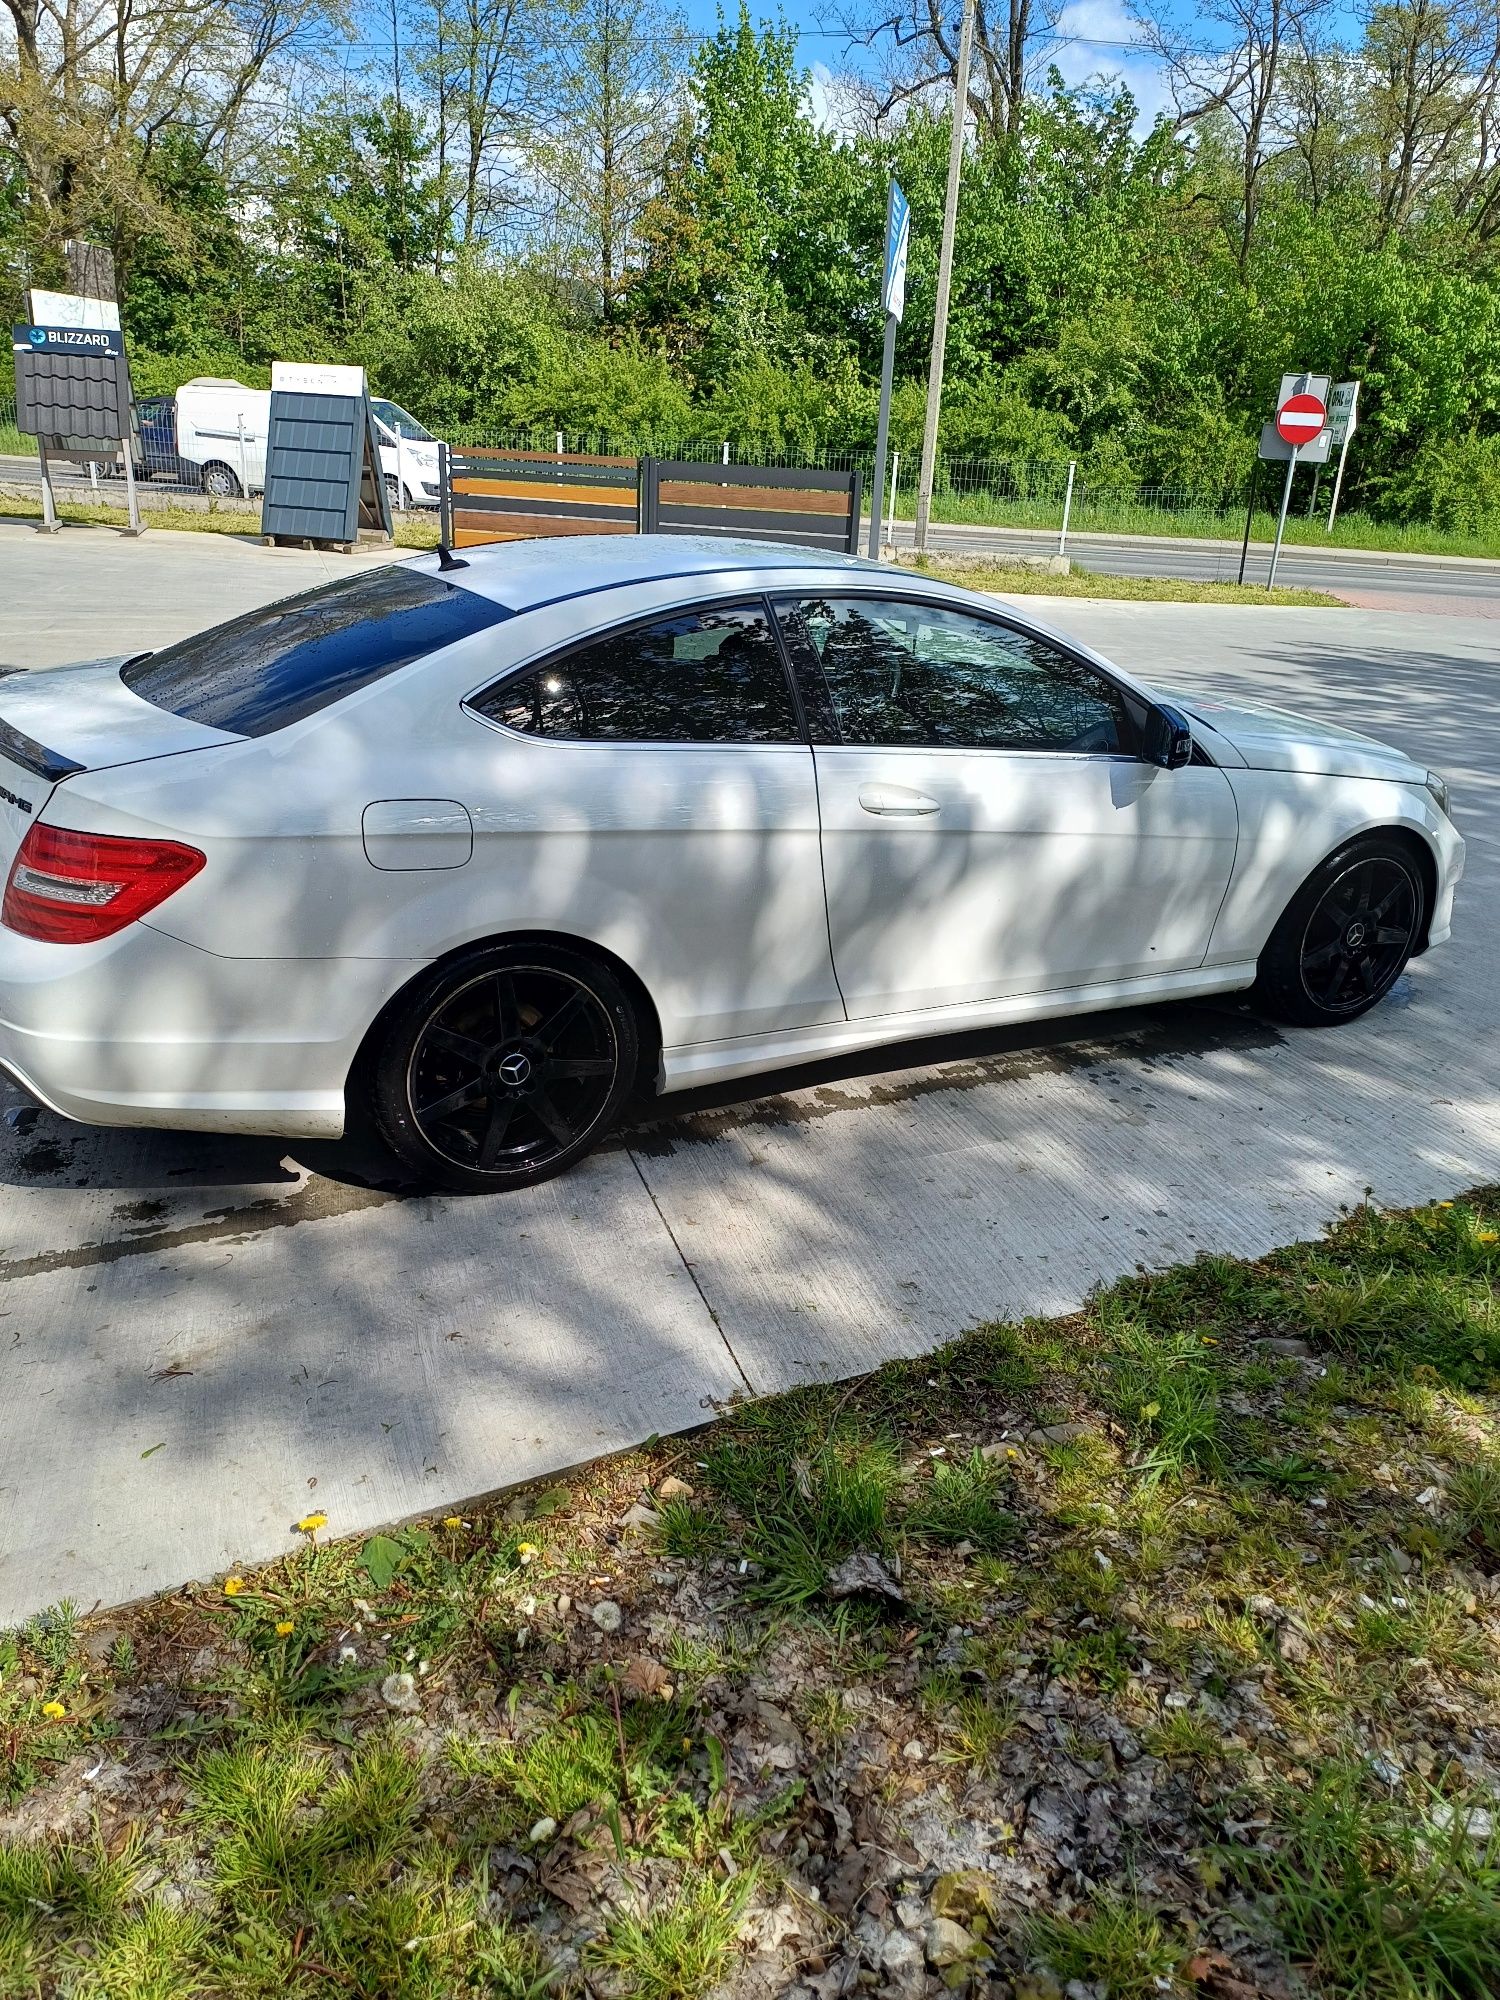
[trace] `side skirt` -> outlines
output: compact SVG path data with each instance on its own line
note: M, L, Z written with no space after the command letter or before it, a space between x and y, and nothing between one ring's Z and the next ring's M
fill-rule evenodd
M672 1046L662 1051L659 1089L662 1094L753 1075L845 1053L959 1031L1081 1015L1166 1000L1209 996L1246 989L1254 983L1257 967L1252 963L1195 969L1147 978L1087 985L946 1008L871 1017L737 1039Z

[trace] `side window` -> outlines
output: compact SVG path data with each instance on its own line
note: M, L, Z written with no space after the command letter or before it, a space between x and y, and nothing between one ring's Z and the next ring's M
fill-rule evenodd
M761 605L745 605L685 611L604 637L554 661L485 691L470 704L484 715L522 733L573 740L708 743L801 741L801 734L776 637Z
M805 673L817 662L827 689L844 744L980 748L1084 754L1118 752L1130 741L1124 706L1118 690L1089 666L1043 640L940 605L898 600L803 598L777 604Z

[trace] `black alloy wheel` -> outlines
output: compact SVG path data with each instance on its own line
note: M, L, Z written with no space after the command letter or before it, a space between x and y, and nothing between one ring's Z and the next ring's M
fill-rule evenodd
M1332 857L1303 888L1278 925L1262 957L1257 991L1285 1018L1307 1025L1329 1025L1356 1018L1378 1003L1399 978L1417 943L1424 914L1424 887L1415 859L1402 843L1376 835L1356 842Z
M533 1184L565 1170L607 1132L634 1080L638 1049L635 1023L622 989L607 968L570 953L499 946L470 955L418 989L393 1022L376 1066L376 1120L392 1149L428 1181L462 1191L499 1191Z

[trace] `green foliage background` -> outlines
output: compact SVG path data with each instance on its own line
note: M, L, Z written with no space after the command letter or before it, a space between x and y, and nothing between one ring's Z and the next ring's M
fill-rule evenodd
M644 449L726 438L740 457L866 449L874 433L881 330L875 297L887 177L899 177L914 210L908 306L899 341L893 442L909 453L919 442L948 138L947 122L918 101L894 133L842 138L817 124L790 30L741 15L692 53L677 120L661 136L655 194L632 225L626 282L601 302L585 272L528 241L461 240L448 173L420 104L322 102L289 123L259 162L254 196L187 124L167 126L135 163L143 189L127 230L102 196L95 232L116 247L138 391L163 391L200 372L264 383L277 356L363 362L378 388L448 435L533 431ZM1094 486L1175 488L1218 502L1241 492L1281 372L1302 367L1363 381L1362 427L1347 498L1387 518L1470 531L1500 518L1500 288L1489 240L1438 183L1395 221L1380 193L1378 102L1346 103L1316 173L1294 145L1262 165L1248 212L1235 130L1211 114L1181 136L1162 123L1146 132L1126 91L1066 90L1056 74L1027 104L1019 133L971 142L962 193L941 444L950 456L1079 461ZM0 153L0 241L18 314L22 268L47 278L59 252L40 230L23 173Z

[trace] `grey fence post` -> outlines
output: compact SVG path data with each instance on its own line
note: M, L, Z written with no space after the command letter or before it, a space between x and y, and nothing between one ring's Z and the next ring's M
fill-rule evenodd
M1059 542L1058 555L1066 553L1066 544L1069 526L1076 471L1076 461L1069 460L1068 469Z
M438 449L439 463L439 510L440 542L446 548L452 548L453 526L451 482L451 459L450 448L446 441L439 441Z
M638 485L638 531L643 534L658 533L659 507L657 461L648 455L638 459L637 477Z
M856 469L851 477L850 510L847 551L850 555L858 555L863 498L863 473Z

